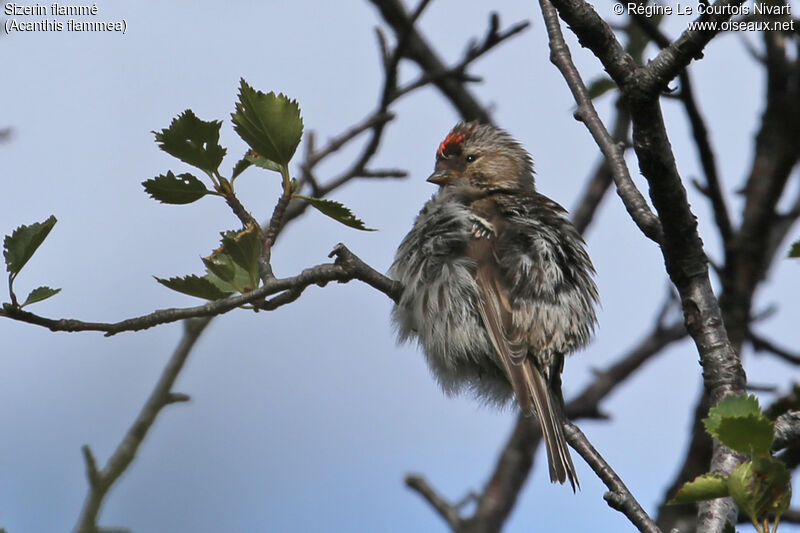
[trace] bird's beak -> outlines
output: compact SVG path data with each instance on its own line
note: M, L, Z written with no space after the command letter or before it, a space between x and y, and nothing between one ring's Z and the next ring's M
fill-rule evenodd
M429 182L441 186L449 184L455 181L455 177L449 172L445 170L437 170L426 180Z

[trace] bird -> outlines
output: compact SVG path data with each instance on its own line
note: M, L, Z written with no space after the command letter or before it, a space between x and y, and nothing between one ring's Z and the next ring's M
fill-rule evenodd
M568 219L564 207L536 191L532 157L508 132L490 124L473 121L457 123L437 148L434 172L427 180L438 187L399 246L389 274L403 285L402 293L391 314L399 342L416 340L421 345L429 368L446 394L470 393L485 404L504 406L514 401L525 417L537 417L546 449L551 482L570 482L574 492L580 484L568 449L563 426L565 420L561 381L565 356L587 345L597 326L596 307L599 303L594 268L580 233Z

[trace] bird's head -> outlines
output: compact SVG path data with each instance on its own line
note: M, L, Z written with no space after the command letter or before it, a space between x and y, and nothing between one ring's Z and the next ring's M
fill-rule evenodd
M427 180L442 187L451 186L466 187L489 190L534 189L532 160L530 156L519 143L503 130L491 125L474 122L463 122L456 125L440 144L436 154L435 171Z

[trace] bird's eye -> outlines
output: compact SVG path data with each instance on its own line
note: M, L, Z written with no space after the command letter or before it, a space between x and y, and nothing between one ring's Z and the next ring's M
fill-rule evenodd
M471 163L475 161L477 159L477 155L473 154L469 154L465 156L465 160L467 163Z

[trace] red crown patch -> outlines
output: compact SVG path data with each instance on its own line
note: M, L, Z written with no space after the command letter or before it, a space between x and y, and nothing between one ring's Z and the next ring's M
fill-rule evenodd
M461 144L465 137L463 133L458 133L451 131L447 136L440 144L436 155L444 155L445 151L446 151Z

